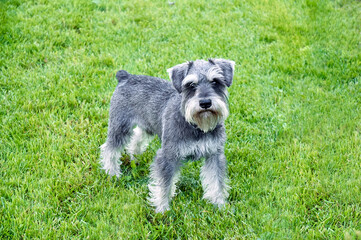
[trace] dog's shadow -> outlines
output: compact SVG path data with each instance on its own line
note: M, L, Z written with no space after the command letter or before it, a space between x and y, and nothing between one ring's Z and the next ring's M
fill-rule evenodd
M149 182L150 166L156 154L157 149L161 146L158 140L156 141L153 140L153 142L144 153L136 156L136 160L132 162L128 154L123 154L121 161L122 174L120 178L116 179L116 184L120 187L127 189L135 188L140 189L147 189L148 184ZM195 194L202 191L201 182L199 176L200 167L202 163L202 159L198 161L188 161L184 163L181 169L181 175L179 180L176 185L177 185L176 196L181 195L185 197L194 197Z
M121 165L122 172L121 176L117 179L117 183L122 187L128 189L142 185L147 185L149 179L148 174L149 176L149 171L150 165L155 155L150 152L146 151L142 155L136 156L136 161L131 161L128 154L123 155L120 160L122 164Z
M125 152L120 159L121 163L121 169L122 173L119 178L112 178L117 187L127 189L137 189L138 194L145 199L147 198L149 193L148 188L150 170L150 166L153 161L157 151L161 146L161 144L158 137L155 137L149 145L146 151L139 155L135 155L135 161L131 161L130 156ZM182 198L201 198L202 188L199 175L201 166L203 164L203 160L193 161L185 161L182 166L180 178L176 185L177 185L176 194L173 199Z

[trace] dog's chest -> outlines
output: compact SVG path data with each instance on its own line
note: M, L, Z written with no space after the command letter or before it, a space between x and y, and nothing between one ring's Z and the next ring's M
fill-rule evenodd
M219 152L219 150L223 148L221 141L219 139L209 138L205 138L207 139L193 140L192 140L182 143L179 150L180 151L180 155L185 158L190 158L194 160L197 160L203 157L215 154L215 153Z

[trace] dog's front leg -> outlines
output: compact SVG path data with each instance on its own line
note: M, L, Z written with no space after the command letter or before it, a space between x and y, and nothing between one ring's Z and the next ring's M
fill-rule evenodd
M228 190L226 171L227 173L226 164L226 159L223 153L218 153L206 157L204 165L201 170L201 175L202 185L204 190L204 194L203 198L208 200L215 205L219 207L225 206L224 205L228 196L227 188Z
M158 151L150 170L150 182L148 186L150 191L150 196L149 200L154 207L156 207L156 212L163 212L169 210L169 203L172 191L173 183L177 174L179 170L179 162L173 154L168 154L164 153L162 149L158 150Z

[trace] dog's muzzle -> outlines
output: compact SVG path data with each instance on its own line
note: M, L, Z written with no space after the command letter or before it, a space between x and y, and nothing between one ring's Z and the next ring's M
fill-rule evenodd
M187 121L198 126L202 131L207 132L213 130L219 123L227 118L228 114L227 104L219 97L213 97L211 98L204 98L200 99L194 98L187 102L185 106L185 117Z

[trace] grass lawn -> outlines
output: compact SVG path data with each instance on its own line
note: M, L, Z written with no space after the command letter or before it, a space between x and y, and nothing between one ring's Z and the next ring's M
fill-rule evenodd
M361 239L361 2L356 0L265 0L225 1L207 0L170 2L155 0L78 0L40 1L2 0L0 4L0 239L146 239ZM99 169L99 147L106 139L109 103L116 84L115 75L117 70L124 69L131 73L156 76L168 79L166 69L188 60L205 59L210 57L231 59L237 63L233 85L230 89L230 115L226 122L228 139L226 146L231 190L227 207L222 212L203 200L199 174L201 162L188 163L182 171L178 194L171 203L171 210L163 215L154 213L147 201L149 165L161 143L156 138L145 153L139 157L140 166L122 165L123 176L119 179L110 178Z

